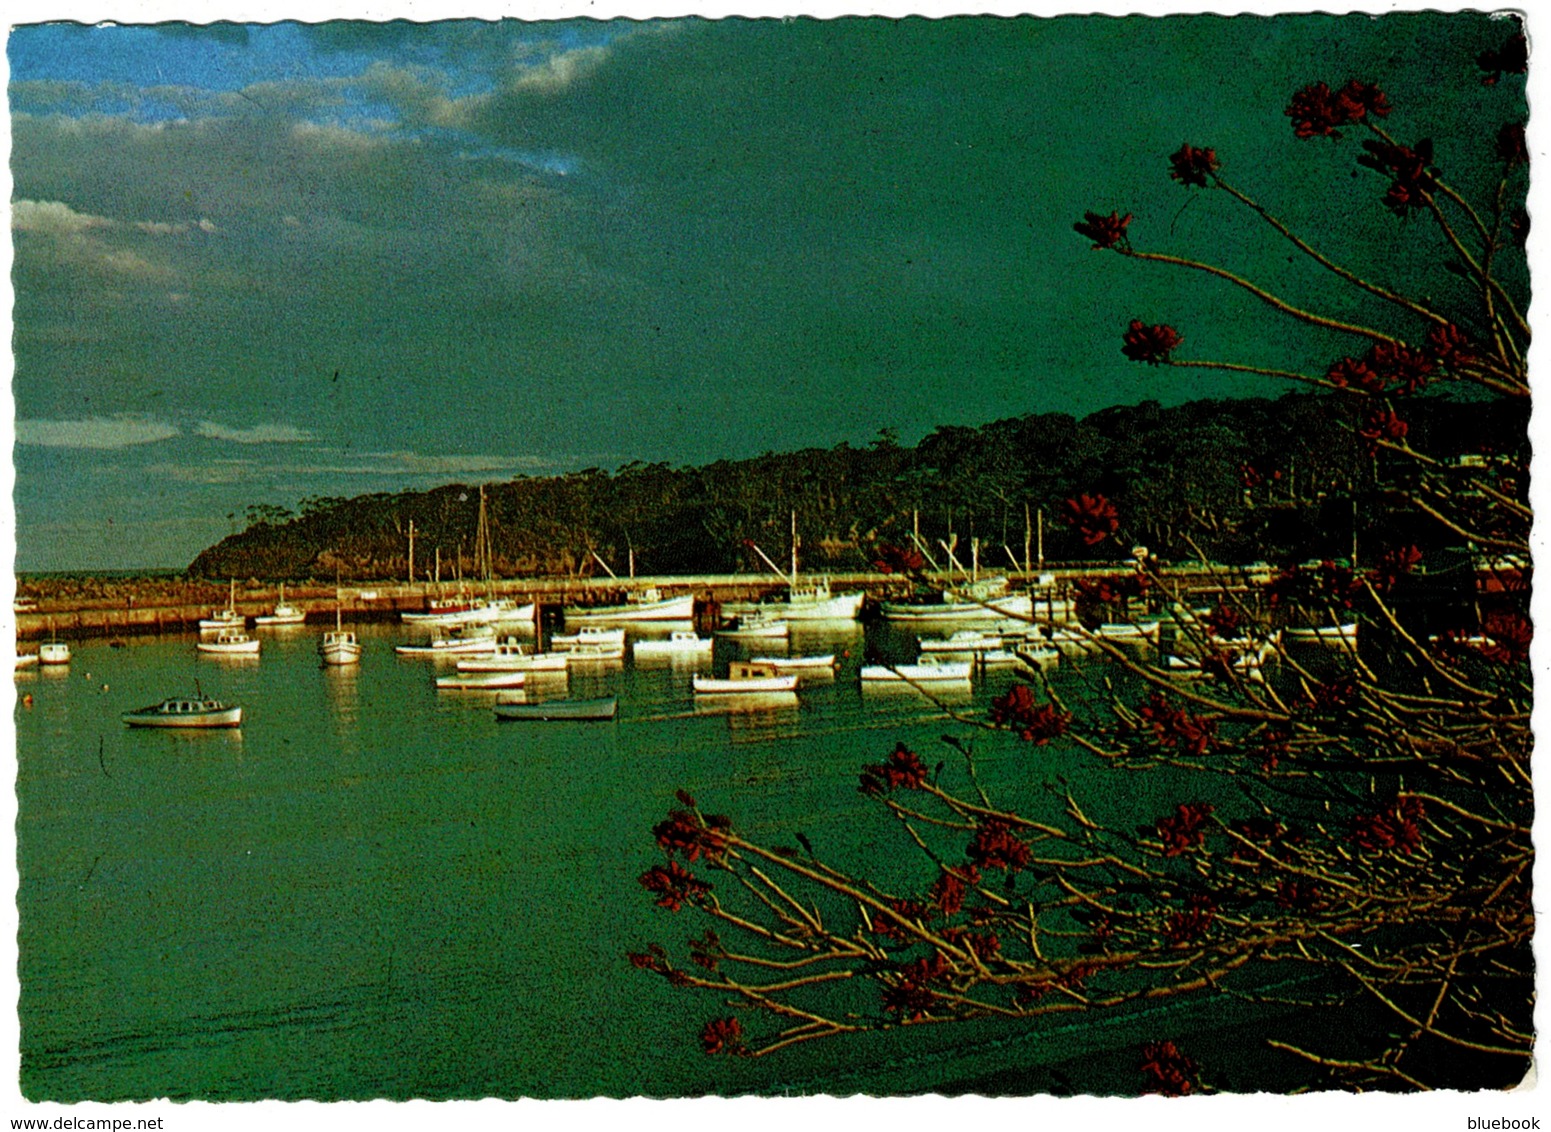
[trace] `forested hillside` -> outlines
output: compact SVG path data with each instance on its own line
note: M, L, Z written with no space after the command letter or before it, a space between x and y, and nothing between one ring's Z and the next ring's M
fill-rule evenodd
M1138 542L1165 558L1194 558L1198 551L1227 562L1347 555L1354 536L1388 510L1370 459L1348 442L1355 410L1333 399L1297 393L1274 400L1197 401L1166 409L1155 402L1111 408L1080 419L1058 413L1025 415L977 427L941 426L911 449L885 433L866 447L838 446L688 467L640 463L487 485L495 573L504 576L562 576L601 573L593 553L624 574L630 551L640 574L765 571L750 543L784 562L793 511L797 512L805 569L867 569L882 546L907 542L914 521L928 546L957 537L961 562L978 537L982 564L1006 566L1023 555L1025 515L1043 512L1045 557L1054 561L1123 556ZM416 575L425 577L440 554L443 578L473 573L479 490L455 483L429 491L302 501L300 515L264 502L248 508L249 527L201 553L189 568L195 576L388 578L407 576L410 523L414 523ZM1518 452L1528 441L1522 406L1436 398L1411 400L1411 444L1447 459ZM1092 549L1059 521L1061 503L1082 493L1105 496L1120 513L1119 537ZM1385 538L1425 547L1457 543L1443 527L1399 527L1387 516Z

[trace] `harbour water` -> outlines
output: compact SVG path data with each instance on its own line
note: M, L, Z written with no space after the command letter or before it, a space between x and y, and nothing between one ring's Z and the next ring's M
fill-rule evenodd
M1058 773L1103 792L1091 758L983 732L908 690L874 694L856 681L863 659L913 660L915 637L880 625L796 628L790 651L840 655L837 677L757 710L694 698L689 666L620 664L570 676L564 695L620 697L616 723L497 723L489 694L434 691L431 676L449 665L394 656L406 629L366 626L360 667L323 669L316 654L318 627L266 631L259 661L197 659L192 635L77 644L70 666L17 675L22 1092L33 1100L657 1096L778 1091L839 1093L921 1091L1104 1044L1106 1023L1063 1023L1038 1029L940 1027L812 1044L765 1059L708 1059L698 1045L701 1024L730 1011L715 995L687 993L629 965L625 954L656 940L677 951L708 925L693 913L658 910L635 878L662 858L649 833L684 788L755 835L786 841L801 832L823 857L929 873L886 812L857 792L857 771L904 740L931 761L955 757L942 735L975 742L983 782L1026 802ZM127 729L120 712L197 689L245 707L240 730L189 733ZM1016 678L994 671L949 708L975 717ZM1079 697L1091 682L1063 664L1056 685ZM711 667L752 652L719 642Z

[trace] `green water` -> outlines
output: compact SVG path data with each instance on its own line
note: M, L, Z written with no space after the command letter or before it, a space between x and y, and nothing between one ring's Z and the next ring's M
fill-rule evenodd
M662 857L649 836L681 786L755 836L787 841L803 831L821 855L845 862L867 852L904 876L930 876L885 814L856 791L858 767L887 753L897 739L950 758L938 736L973 732L916 695L863 695L854 676L862 657L913 654L913 639L883 631L795 640L794 650L848 653L836 682L802 690L797 706L759 712L697 713L688 669L624 667L570 679L569 695L619 695L618 723L498 724L485 697L434 691L431 663L394 657L399 629L369 630L360 671L320 669L314 628L268 633L259 662L196 660L192 637L78 644L69 669L18 675L18 740L21 1086L29 1100L659 1096L708 1092L915 1092L1120 1043L1110 1021L1015 1029L949 1027L815 1044L759 1061L706 1058L697 1041L703 1020L729 1012L715 996L683 992L629 966L624 954L654 940L678 948L707 923L654 908L635 877ZM123 728L119 712L195 689L244 705L241 731L176 734ZM988 736L980 739L984 774L1031 797L1055 774L1094 775L1086 759ZM960 707L974 713L1013 680L993 674Z

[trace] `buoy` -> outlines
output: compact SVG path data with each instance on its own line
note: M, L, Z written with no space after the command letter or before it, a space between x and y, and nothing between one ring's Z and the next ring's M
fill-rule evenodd
M23 699L23 705L28 708L33 707L33 696L29 693L25 693Z

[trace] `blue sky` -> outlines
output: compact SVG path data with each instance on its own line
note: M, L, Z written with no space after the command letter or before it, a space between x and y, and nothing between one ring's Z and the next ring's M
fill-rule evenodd
M1134 211L1153 248L1213 251L1312 296L1324 286L1259 237L1240 237L1223 202L1169 183L1165 158L1184 140L1213 145L1292 224L1330 229L1360 265L1409 265L1413 250L1369 193L1335 212L1309 185L1348 177L1352 153L1293 141L1282 109L1293 89L1320 78L1377 80L1456 168L1489 150L1503 93L1482 87L1469 60L1503 33L1482 16L952 20L363 23L17 27L10 36L19 570L180 566L232 528L246 506L654 461L685 463L870 439L887 426L913 442L937 424L972 424L1033 411L1088 412L1114 403L1281 392L1269 382L1216 375L1169 381L1120 357L1118 336L1132 317L1173 320L1202 350L1284 366L1315 365L1340 344L1290 335L1241 296L1093 253L1070 228L1086 209Z

